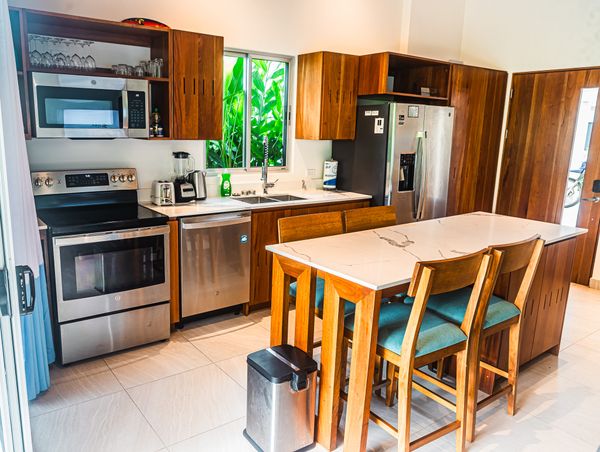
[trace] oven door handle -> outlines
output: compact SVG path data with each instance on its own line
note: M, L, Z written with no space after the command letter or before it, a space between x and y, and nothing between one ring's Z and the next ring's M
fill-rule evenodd
M97 233L76 235L60 237L56 237L53 239L55 247L89 243L103 242L117 240L163 235L168 235L170 229L168 225L154 227L142 228L133 230L117 231L112 231Z

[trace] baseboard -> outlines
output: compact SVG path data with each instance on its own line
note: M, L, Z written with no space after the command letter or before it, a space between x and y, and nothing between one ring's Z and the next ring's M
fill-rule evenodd
M590 278L590 288L595 289L596 289L600 290L600 279L596 279L592 278L591 280Z

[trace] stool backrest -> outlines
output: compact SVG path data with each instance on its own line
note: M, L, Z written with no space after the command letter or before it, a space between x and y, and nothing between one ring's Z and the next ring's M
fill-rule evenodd
M341 234L344 232L343 228L342 211L332 212L294 216L278 219L278 238L280 243L323 237L332 235Z
M545 242L537 235L529 239L516 243L490 246L490 250L502 251L502 259L498 274L502 275L525 269L525 272L522 279L514 303L522 312L524 307L534 280L535 274L543 252ZM492 291L496 284L496 281L492 281Z
M464 319L460 329L469 337L476 322L475 316L480 312L478 308L481 303L486 303L491 295L489 279L496 279L496 274L492 273L492 268L497 273L502 252L498 251L491 253L486 249L475 253L451 259L423 262L418 262L415 266L412 279L408 291L408 296L415 297L405 334L401 352L401 360L412 360L414 357L419 330L425 311L428 298L432 295L450 292L470 286L472 289ZM412 361L405 364L412 365Z
M397 225L397 219L396 208L393 206L379 206L375 207L368 207L343 211L344 229L347 233L390 226Z

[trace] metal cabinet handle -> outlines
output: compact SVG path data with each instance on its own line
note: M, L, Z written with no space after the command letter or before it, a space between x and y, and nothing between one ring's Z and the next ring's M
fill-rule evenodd
M17 274L17 283L20 311L21 315L33 312L35 305L35 277L33 272L29 266L16 266ZM28 287L30 291L27 291Z
M196 80L194 77L193 82L193 95L196 95Z
M593 203L599 203L600 201L600 197L596 196L595 196L591 198L583 198L580 200Z
M186 92L186 80L184 76L183 78L183 93L185 96Z

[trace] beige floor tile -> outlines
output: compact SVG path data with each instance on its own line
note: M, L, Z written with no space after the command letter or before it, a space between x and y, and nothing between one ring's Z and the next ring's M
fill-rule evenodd
M487 410L483 409L478 414L478 419L476 431L476 439L468 448L469 452L484 451L546 452L561 452L570 451L575 452L596 451L589 444L539 419L523 409L519 410L515 416L509 416L504 409Z
M271 320L270 311L268 310L264 310L256 312L250 315L256 322L268 331L270 331ZM289 327L288 334L288 342L293 344L294 338L295 313L296 313L295 309L290 310L288 323ZM315 316L314 333L314 340L316 341L321 340L322 336L322 319Z
M210 360L179 333L173 333L169 341L138 348L133 350L114 355L106 358L106 362L122 385L127 388L157 380L169 376L196 368L210 363Z
M227 319L220 322L202 324L194 328L183 330L183 333L189 341L214 362L220 361L231 358L235 356L244 355L265 348L269 346L269 332L246 317L239 316Z
M208 365L127 390L139 408L163 441L168 446L245 416L246 392L226 374L215 365Z
M223 361L217 362L217 366L230 376L236 382L245 389L247 389L247 359L246 355L241 355Z
M100 397L109 394L117 392L123 389L115 377L110 370L76 378L60 378L61 383L51 385L49 389L34 400L30 402L30 416L35 417L51 411L70 406Z
M242 433L245 427L245 417L183 441L174 445L169 448L170 452L199 452L203 451L236 452L254 452L255 450L244 437Z
M60 366L56 364L50 365L50 375L52 384L62 383L71 380L96 374L110 370L103 359L95 359L93 360L85 361L78 363L64 366Z
M141 452L154 452L165 447L126 393L123 391L50 413L32 419L33 446L36 452L69 452L73 451L100 452L128 452L132 451Z

